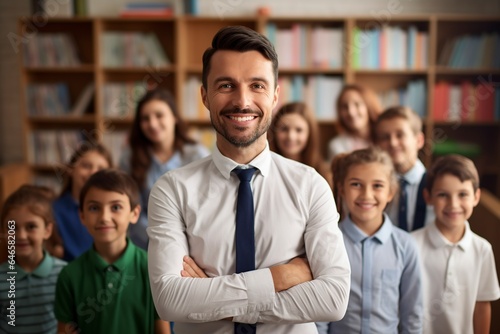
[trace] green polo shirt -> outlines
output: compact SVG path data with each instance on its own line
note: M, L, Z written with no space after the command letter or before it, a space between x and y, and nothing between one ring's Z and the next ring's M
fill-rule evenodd
M44 257L41 263L33 272L29 273L25 272L21 267L15 264L13 271L7 262L0 264L0 333L21 333L25 334L36 333L55 333L57 329L57 323L54 313L54 309L55 291L57 278L61 270L66 264L66 262L53 257L44 251Z
M134 245L131 241L127 239L127 247L123 255L113 264L109 264L92 248L70 263L61 271L56 288L55 315L58 321L78 325L82 333L121 333L154 333L154 321L158 318L153 302L151 293L147 267L147 253Z

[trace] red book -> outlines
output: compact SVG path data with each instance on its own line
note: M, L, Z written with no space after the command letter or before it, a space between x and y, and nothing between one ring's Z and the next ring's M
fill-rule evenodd
M448 83L444 82L438 82L435 86L434 93L433 115L434 121L448 121L449 97L449 93L450 87Z
M494 102L495 89L491 83L482 82L477 85L475 91L478 104L477 117L476 121L492 122L494 119L494 110L495 100Z
M470 81L465 81L461 83L461 121L471 121L475 120L477 107L478 103L475 93L474 87Z

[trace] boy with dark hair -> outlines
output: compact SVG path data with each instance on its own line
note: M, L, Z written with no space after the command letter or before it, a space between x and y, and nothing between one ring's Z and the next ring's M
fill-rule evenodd
M426 168L418 158L418 151L424 147L424 135L422 131L422 122L419 116L408 107L398 106L385 110L377 119L375 126L375 135L374 140L376 144L389 153L400 179L400 190L398 195L387 207L386 211L393 223L406 231L412 231L420 228L434 220L432 208L427 206L423 197L423 191L426 181Z
M467 221L480 199L479 179L477 171L472 161L460 155L448 155L435 161L429 172L424 196L429 204L433 205L436 218L434 222L419 230L412 233L418 244L422 266L424 297L424 333L429 334L447 333L465 334L489 333L491 317L491 301L500 298L500 292L492 248L488 241L472 232Z
M137 223L140 211L138 187L131 177L122 171L107 169L93 174L84 185L80 194L80 218L94 240L93 247L62 270L57 282L56 292L55 315L59 322L58 333L72 333L80 331L86 333L171 333L167 322L160 321L155 310L151 294L147 269L147 253L134 245L126 236L129 224Z

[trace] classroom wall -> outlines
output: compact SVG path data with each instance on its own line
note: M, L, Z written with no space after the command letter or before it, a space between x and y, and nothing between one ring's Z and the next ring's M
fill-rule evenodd
M393 11L397 10L399 14L440 13L500 14L500 1L496 0L356 0L349 1L339 0L310 0L306 1L276 0L199 0L199 14L223 17L239 15L253 15L260 6L269 6L272 15L282 16L357 15L370 15L377 17L389 8ZM13 162L19 162L23 160L24 141L20 111L20 97L19 68L17 55L8 38L9 34L17 32L17 18L31 14L30 1L0 1L0 58L0 165ZM111 1L93 0L87 0L90 15L99 16L111 16L116 15L121 7L132 0L116 0ZM165 2L181 4L183 0L133 0L139 2ZM65 2L69 0L51 0L55 2Z

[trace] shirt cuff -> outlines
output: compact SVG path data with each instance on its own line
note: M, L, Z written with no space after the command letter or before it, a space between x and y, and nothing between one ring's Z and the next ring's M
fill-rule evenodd
M275 295L275 289L273 279L270 270L267 268L253 271L242 274L246 282L248 295L248 308L247 313L242 315L233 317L233 322L246 323L256 323L259 316L259 312L272 309Z

